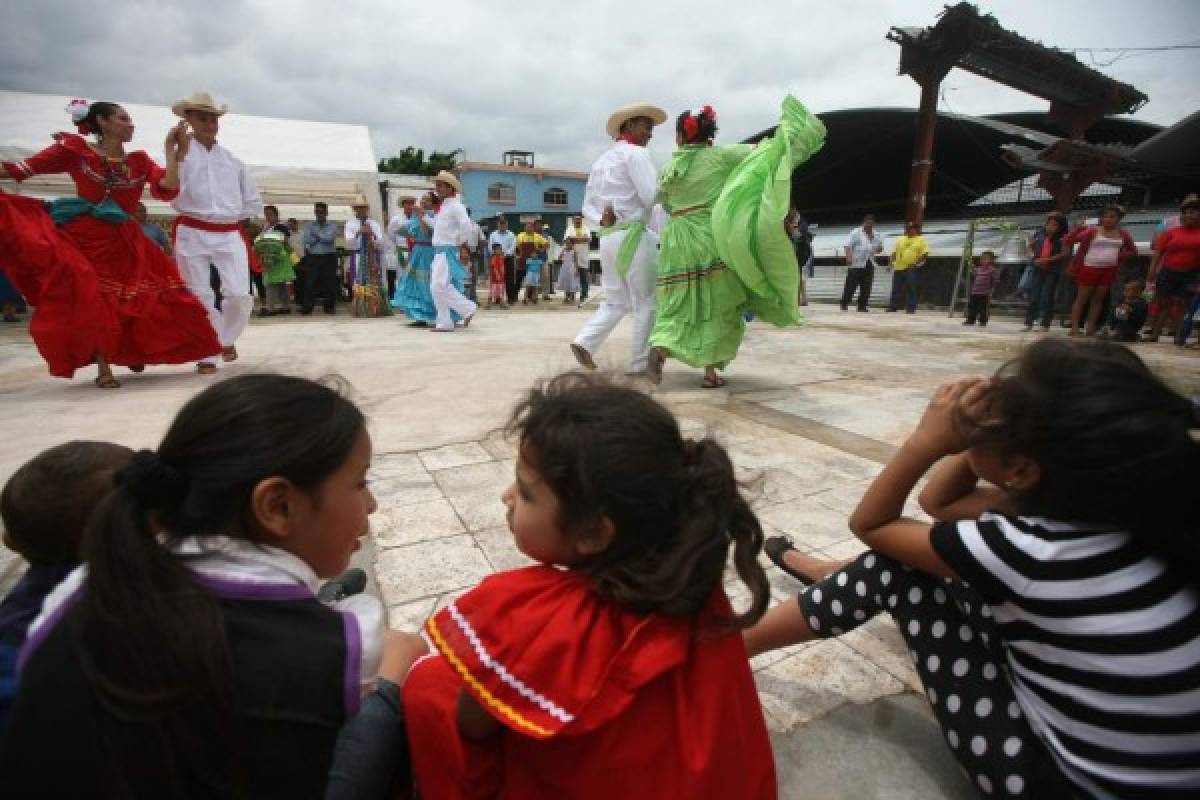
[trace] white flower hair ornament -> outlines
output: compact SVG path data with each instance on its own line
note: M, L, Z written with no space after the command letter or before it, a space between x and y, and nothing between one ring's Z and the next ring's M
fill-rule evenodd
M92 132L90 125L84 122L91 107L91 102L83 98L74 98L68 104L64 110L69 114L72 122L76 125L77 129L80 134L86 134Z

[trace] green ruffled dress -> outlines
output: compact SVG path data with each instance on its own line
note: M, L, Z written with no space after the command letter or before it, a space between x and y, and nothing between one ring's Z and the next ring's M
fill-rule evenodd
M775 133L756 147L742 144L721 146L687 145L679 147L659 178L662 201L671 218L661 233L656 290L656 321L648 344L691 366L724 368L736 355L745 331L744 311L781 327L801 321L797 305L798 267L791 241L783 227L790 205L792 170L824 146L825 126L791 95L783 100L781 121Z

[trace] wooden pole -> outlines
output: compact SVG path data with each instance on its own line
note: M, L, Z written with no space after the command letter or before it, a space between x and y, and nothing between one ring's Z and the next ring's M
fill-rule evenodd
M917 123L906 208L906 222L921 224L925 216L929 184L933 163L934 134L937 120L937 105L941 76L930 76L919 82L921 89L920 104L917 117Z

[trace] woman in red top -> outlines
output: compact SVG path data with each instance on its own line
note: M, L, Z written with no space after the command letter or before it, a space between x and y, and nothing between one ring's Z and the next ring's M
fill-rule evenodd
M728 455L713 439L684 440L673 415L644 394L580 375L565 375L530 393L517 409L510 427L521 436L515 483L503 495L516 546L539 565L493 575L435 615L425 627L436 652L417 661L404 684L404 710L417 788L422 798L460 798L666 798L763 800L777 796L772 753L740 630L760 618L768 600L768 582L756 558L764 536L755 515L740 494ZM721 580L730 546L736 568L752 597L748 611L733 614Z
M192 362L222 350L205 312L181 279L174 261L147 237L132 215L147 184L153 196L166 201L179 192L178 167L189 141L183 122L166 136L167 169L158 166L143 150L125 154L123 145L132 139L134 124L126 111L114 103L75 101L71 107L80 132L97 134L93 145L77 134L56 133L54 145L25 160L0 164L7 176L21 182L37 174L69 173L79 196L57 200L47 210L41 200L0 192L0 259L13 283L35 308L29 330L52 375L68 378L81 366L97 363L96 384L103 389L119 387L110 365L124 365L139 373L146 364Z
M1115 281L1122 263L1138 254L1131 235L1119 226L1125 210L1117 205L1108 205L1101 211L1099 226L1080 227L1068 234L1065 244L1078 246L1068 273L1073 276L1077 285L1077 292L1071 312L1070 336L1077 336L1086 309L1086 336L1092 336L1096 332L1110 288Z
M1154 252L1148 273L1148 283L1155 283L1156 310L1150 322L1151 334L1143 339L1150 342L1158 341L1163 315L1168 314L1172 329L1176 323L1192 285L1200 281L1200 199L1190 194L1181 205L1180 224L1159 235L1154 242Z

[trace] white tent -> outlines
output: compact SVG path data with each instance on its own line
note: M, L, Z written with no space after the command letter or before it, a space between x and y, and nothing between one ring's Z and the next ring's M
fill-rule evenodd
M231 113L222 116L219 141L247 164L266 203L278 205L282 218L312 219L312 204L321 199L329 204L331 220L349 219L351 202L365 198L375 219L383 219L376 160L367 126L262 117ZM21 160L50 145L53 132L75 130L64 110L71 97L0 90L0 160ZM168 107L143 105L116 100L132 115L136 133L127 150L144 150L161 164L163 160L163 140L168 129L179 121ZM74 194L71 182L66 175L34 177L19 186L4 179L0 185L5 191L48 197ZM145 201L152 216L173 216L170 206L152 200L147 192Z

